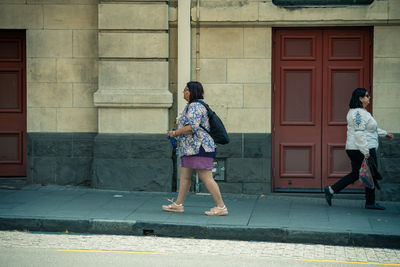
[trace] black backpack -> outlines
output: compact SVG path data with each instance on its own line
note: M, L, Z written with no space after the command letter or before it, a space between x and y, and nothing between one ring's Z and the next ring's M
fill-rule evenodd
M201 125L199 126L203 129L212 137L215 143L220 144L228 144L230 140L222 121L214 111L212 111L210 107L205 102L201 101L192 101L194 102L198 102L202 104L207 110L209 121L210 127L210 131L207 131L206 128Z

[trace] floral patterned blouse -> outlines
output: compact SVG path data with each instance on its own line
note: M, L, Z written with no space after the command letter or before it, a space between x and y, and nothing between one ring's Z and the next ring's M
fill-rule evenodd
M187 104L182 114L179 118L177 122L178 129L183 127L187 125L190 125L192 133L180 135L176 138L178 139L179 153L180 156L189 156L198 154L200 150L200 146L203 146L205 152L215 152L216 146L211 136L202 128L199 126L201 125L209 131L210 130L209 121L208 117L207 110L201 103L197 102L192 102L194 103Z

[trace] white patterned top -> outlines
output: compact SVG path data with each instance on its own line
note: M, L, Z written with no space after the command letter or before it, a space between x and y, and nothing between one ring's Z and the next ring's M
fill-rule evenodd
M376 121L368 111L362 108L357 108L353 109L350 109L347 115L347 131L346 150L360 150L364 155L369 153L369 149L375 148L377 149L379 145L378 140L378 136L386 136L387 132L379 128Z

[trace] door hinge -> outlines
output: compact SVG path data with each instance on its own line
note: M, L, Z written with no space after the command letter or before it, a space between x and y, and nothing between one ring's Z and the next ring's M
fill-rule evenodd
M273 91L275 94L276 91L276 87L274 82L273 84Z
M273 171L272 176L275 177L275 168L273 168Z

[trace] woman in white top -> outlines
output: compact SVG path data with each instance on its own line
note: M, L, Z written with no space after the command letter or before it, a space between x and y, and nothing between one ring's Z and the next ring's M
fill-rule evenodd
M346 152L351 161L352 171L337 182L331 186L327 186L324 188L325 196L329 206L331 206L332 198L334 193L338 193L347 186L355 182L359 177L359 170L362 164L363 158L369 158L377 167L376 151L378 147L378 136L385 136L391 140L393 139L393 135L377 127L377 123L370 113L366 109L370 101L370 96L366 89L362 88L358 88L353 91L349 105L350 109L347 115L347 129ZM375 200L375 189L366 188L365 187L366 201L365 208L383 210L386 208L374 202Z

